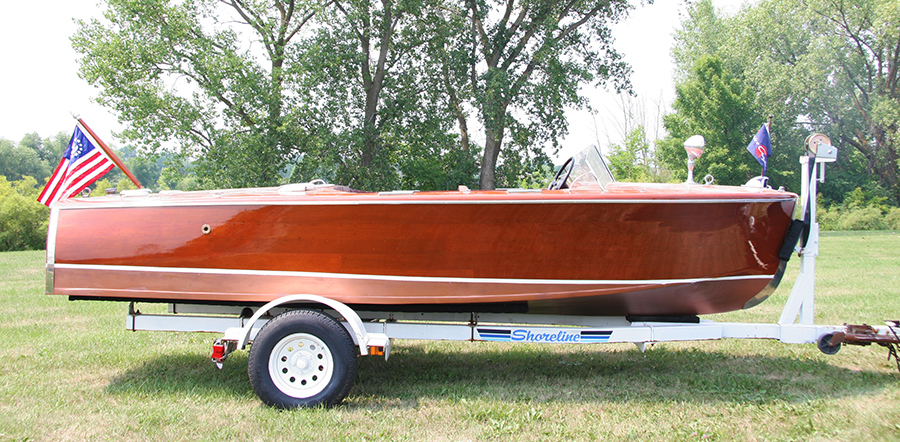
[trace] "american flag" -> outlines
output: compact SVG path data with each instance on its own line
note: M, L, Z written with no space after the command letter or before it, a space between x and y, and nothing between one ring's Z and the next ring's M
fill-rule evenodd
M79 122L76 127L71 140L59 164L39 197L38 201L48 206L53 202L70 197L80 192L92 183L108 172L115 166L112 160L97 146L100 145Z

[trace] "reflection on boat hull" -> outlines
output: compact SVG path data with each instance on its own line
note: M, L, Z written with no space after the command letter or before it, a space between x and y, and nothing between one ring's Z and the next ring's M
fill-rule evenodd
M386 195L351 193L325 189L286 196L273 189L189 193L128 198L111 197L63 202L53 207L48 248L49 292L84 299L120 299L258 305L290 293L315 293L347 304L382 306L386 309L430 309L469 311L513 308L531 313L590 315L684 315L713 313L741 309L773 279L779 264L778 253L790 222L796 195L778 191L711 186L613 184L607 191L477 192L428 192Z
M388 278L359 275L294 275L289 272L240 272L205 269L179 269L69 265L59 264L55 270L55 280L58 287L57 293L84 299L105 298L175 302L224 303L242 305L260 305L289 293L314 293L353 305L368 305L376 301L380 305L417 305L414 310L467 311L521 311L544 314L569 314L610 316L625 315L672 315L705 314L739 309L772 279L766 275L690 280L624 281L527 281L455 280L448 278ZM222 292L223 287L239 288L243 291ZM147 285L140 287L129 286L135 281L142 281ZM482 309L472 304L486 304Z

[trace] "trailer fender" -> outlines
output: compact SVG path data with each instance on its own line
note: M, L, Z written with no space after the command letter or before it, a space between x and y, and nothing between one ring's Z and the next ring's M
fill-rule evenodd
M353 309L340 302L317 295L307 294L293 294L276 299L259 308L243 327L233 327L226 330L222 341L233 341L237 343L236 347L241 349L245 348L250 339L251 332L255 323L270 310L284 304L298 302L310 302L324 305L338 312L349 325L352 331L352 335L360 350L360 354L364 356L369 354L369 347L383 347L387 359L390 346L389 338L385 335L380 333L367 333L362 321Z

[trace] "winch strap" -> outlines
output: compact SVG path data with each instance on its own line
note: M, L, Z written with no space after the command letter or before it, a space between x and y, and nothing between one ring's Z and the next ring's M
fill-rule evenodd
M786 234L784 242L779 252L779 259L783 261L788 261L793 254L796 245L802 233L807 230L808 223L805 221L796 219L792 221Z
M811 215L811 211L812 201L806 201L805 210L802 216L803 226L801 246L806 247L810 233ZM811 182L816 179L814 175L816 164L816 156L810 152L807 166L808 167L807 174ZM810 191L809 199L814 200L817 196Z

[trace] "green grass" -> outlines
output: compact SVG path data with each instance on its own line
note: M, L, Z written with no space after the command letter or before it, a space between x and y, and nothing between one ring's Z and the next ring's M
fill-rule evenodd
M812 345L791 345L755 339L657 344L643 354L632 345L534 345L491 343L396 341L390 361L372 357L360 358L360 374L345 404L334 409L279 411L262 406L251 390L246 372L247 352L238 352L218 371L208 358L215 335L124 331L125 303L68 301L63 297L44 295L43 252L0 252L0 426L0 441L15 440L451 440L644 440L677 441L900 440L900 375L882 347L846 347L835 356L824 356ZM900 232L830 232L823 235L817 271L816 322L822 324L871 323L900 317ZM793 259L782 286L771 299L754 309L712 316L719 321L776 322L796 274L799 260Z

